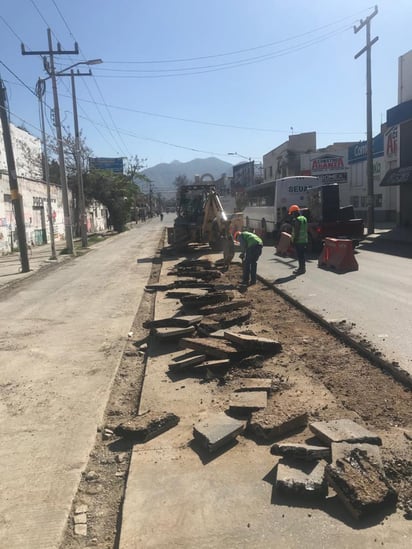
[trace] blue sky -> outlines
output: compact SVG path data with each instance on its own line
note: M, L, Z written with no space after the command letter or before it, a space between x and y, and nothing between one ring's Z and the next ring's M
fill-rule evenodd
M105 63L92 67L93 77L76 77L80 124L87 142L96 156L139 156L148 168L161 162L216 156L232 163L241 162L243 157L256 159L285 141L290 133L316 131L318 148L337 141L358 141L366 138L366 55L355 60L354 55L365 46L366 28L355 34L352 27L373 12L374 4L360 0L297 0L290 2L274 0L50 0L16 0L2 3L0 18L0 74L7 88L12 122L26 127L33 135L40 135L37 99L30 91L39 77L46 77L40 56L22 56L20 46L22 40L28 51L47 50L47 27L51 28L55 47L58 39L63 49L71 50L77 40L80 50L79 56L63 55L55 58L59 70L79 61L100 58ZM372 47L373 133L377 134L388 109L397 103L398 57L411 49L412 0L381 0L378 4L379 13L372 19L371 37L379 36L379 41ZM58 86L63 125L72 131L73 119L69 78L60 78ZM52 107L51 85L47 87L46 102ZM47 132L52 132L52 124L47 123ZM236 151L240 156L227 155Z

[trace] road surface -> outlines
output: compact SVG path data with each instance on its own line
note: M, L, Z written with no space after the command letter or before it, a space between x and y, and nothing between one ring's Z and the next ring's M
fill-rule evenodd
M112 381L152 266L151 260L162 233L162 226L157 218L105 241L94 248L85 256L64 262L59 268L25 281L19 291L1 299L2 330L0 336L0 437L2 441L0 448L0 547L10 549L57 549L63 533L73 498L96 436L96 430L102 417Z

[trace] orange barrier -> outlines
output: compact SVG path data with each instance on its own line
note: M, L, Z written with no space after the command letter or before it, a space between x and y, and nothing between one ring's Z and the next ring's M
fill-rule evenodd
M354 256L353 245L351 239L345 239L325 238L323 250L318 261L318 267L330 268L338 272L345 272L358 270L359 268L358 264Z
M279 255L284 256L289 255L292 251L291 236L290 234L285 232L281 232L280 236L279 241L276 248L276 254Z

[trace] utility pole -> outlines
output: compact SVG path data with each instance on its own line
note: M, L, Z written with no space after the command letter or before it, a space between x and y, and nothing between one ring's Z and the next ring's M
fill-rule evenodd
M371 40L370 37L370 21L378 12L378 8L376 5L373 13L364 20L362 20L358 26L354 26L354 30L355 34L366 25L366 46L356 54L354 58L356 59L366 52L367 78L367 164L367 188L368 192L367 199L367 228L368 234L373 234L375 229L374 224L374 193L373 170L373 153L372 130L372 97L371 74L371 48L378 40L378 36Z
M54 109L56 133L58 143L60 175L62 191L66 246L68 254L74 254L74 250L70 209L68 195L68 189L65 166L63 143L61 125L57 87L56 74L54 62L54 55L77 55L79 51L77 43L75 43L75 49L63 51L59 42L57 45L57 50L53 50L51 30L47 28L48 40L48 50L44 51L26 51L23 43L21 46L23 55L48 55L50 59L44 58L44 67L52 80L52 84L54 101Z
M71 79L72 94L75 135L75 146L76 166L78 186L79 196L80 218L82 245L83 248L87 248L88 244L87 233L87 219L85 211L85 202L83 176L81 162L80 140L80 136L78 120L77 103L75 85L75 76L73 68L70 73ZM91 75L90 69L88 73L79 73L78 70L76 76L87 75Z
M9 123L6 110L6 88L0 78L0 115L3 133L3 137L7 162L10 188L12 204L15 216L17 230L22 272L30 272L26 235L24 213L22 197L19 192L15 162L12 145Z
M36 85L36 93L39 99L40 107L41 125L43 148L43 156L44 176L46 181L47 193L47 207L49 222L49 227L51 247L51 260L57 260L55 244L53 221L51 203L50 180L49 169L45 129L44 114L43 97L45 90L45 81L39 78L39 79Z

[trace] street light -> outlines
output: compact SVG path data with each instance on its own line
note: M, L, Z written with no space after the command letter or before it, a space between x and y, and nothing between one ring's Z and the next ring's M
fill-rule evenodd
M70 70L74 119L75 139L75 155L77 178L79 195L80 217L80 224L82 243L82 247L85 248L88 246L87 231L87 216L85 210L85 200L83 178L81 164L80 141L80 134L78 121L77 104L75 84L75 74L73 68L79 65L85 64L86 65L92 65L99 64L103 62L101 59L94 59L89 61L79 62L65 69L65 71ZM58 75L64 76L59 71ZM78 71L76 75L82 75ZM90 70L88 74L92 74Z
M75 134L75 156L79 196L81 233L82 239L82 247L87 247L87 221L85 213L85 202L83 182L80 157L80 136L78 124L77 103L74 76L84 76L92 74L90 69L88 73L75 73L73 69L78 66L83 65L94 65L104 63L100 58L75 63L55 73L53 65L50 69L45 59L45 66L46 70L49 74L48 78L52 78L53 86L55 108L56 128L59 150L59 161L63 169L61 171L63 202L65 220L66 240L69 253L74 253L73 241L68 198L67 181L64 166L64 154L57 94L56 76L71 76L71 82L74 120ZM66 72L70 70L70 73Z

